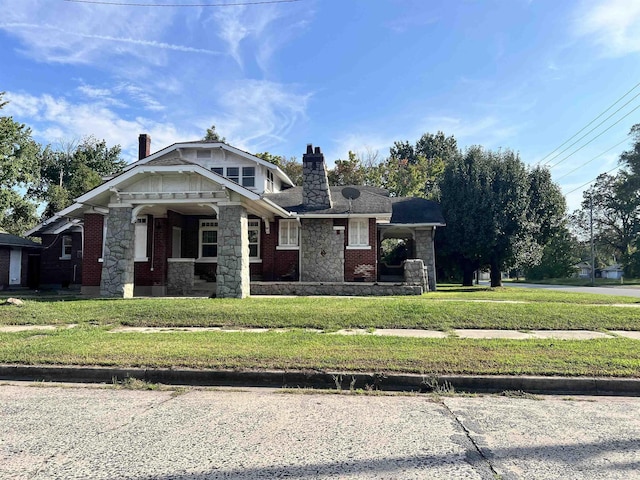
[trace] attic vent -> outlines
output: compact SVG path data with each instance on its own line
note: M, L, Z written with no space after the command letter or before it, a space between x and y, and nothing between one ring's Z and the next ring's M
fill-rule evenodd
M196 157L199 159L207 159L211 158L211 151L209 150L198 150L196 154Z

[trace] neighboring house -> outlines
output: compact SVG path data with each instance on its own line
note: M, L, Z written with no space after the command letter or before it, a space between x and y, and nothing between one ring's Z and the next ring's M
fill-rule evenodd
M251 293L289 293L382 294L416 292L436 288L434 244L435 228L444 224L439 204L424 199L391 197L385 189L364 186L329 187L323 153L309 145L303 157L304 186L295 186L279 167L224 143L198 142L177 143L150 155L150 137L140 134L139 160L131 164L120 174L106 179L105 183L77 198L75 203L27 233L41 238L47 252L42 261L42 283L63 282L80 285L84 294L127 297L137 295L192 294L206 289L220 297L244 297ZM406 262L398 266L394 282L401 283L407 274L412 287L390 284L371 285L380 281L380 243L387 238L405 239L410 247Z
M609 279L621 279L624 275L624 270L621 264L614 264L601 269L601 277Z
M39 254L42 246L33 241L0 231L0 291L8 288L27 287L38 287Z
M591 278L591 265L587 262L581 262L573 266L574 271L577 278Z

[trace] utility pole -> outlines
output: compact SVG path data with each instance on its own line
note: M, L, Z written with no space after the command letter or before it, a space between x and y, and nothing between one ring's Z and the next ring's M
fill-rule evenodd
M593 227L593 200L591 194L589 198L590 200L590 237L591 259L591 286L593 287L595 283L595 259L594 250Z

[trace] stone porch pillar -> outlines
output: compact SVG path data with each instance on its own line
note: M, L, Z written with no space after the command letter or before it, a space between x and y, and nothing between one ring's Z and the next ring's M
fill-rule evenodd
M415 254L416 258L423 260L425 268L427 269L428 279L429 291L436 291L436 285L435 255L434 244L434 228L429 229L420 229L415 231Z
M218 247L216 279L216 297L221 298L244 298L250 295L249 248L248 239L248 222L246 210L241 204L219 204L218 225Z
M134 277L135 225L131 222L132 210L131 205L121 207L109 207L109 213L105 219L107 225L101 277L100 292L101 296L108 297L133 298Z

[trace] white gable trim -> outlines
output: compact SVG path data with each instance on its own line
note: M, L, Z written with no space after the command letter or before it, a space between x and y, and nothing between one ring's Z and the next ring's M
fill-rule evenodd
M279 176L291 185L294 185L290 178L276 165L261 159L258 157L247 152L220 142L188 142L184 143L177 143L164 148L156 152L125 167L124 172L141 165L144 165L151 161L163 156L173 151L178 152L179 157L183 158L179 150L188 148L199 149L208 149L219 148L235 154L265 167L270 170L278 172Z

